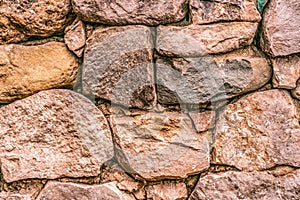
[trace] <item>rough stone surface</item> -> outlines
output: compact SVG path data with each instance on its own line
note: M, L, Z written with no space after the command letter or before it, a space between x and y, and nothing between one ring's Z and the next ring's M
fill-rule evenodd
M291 89L296 88L296 84L298 79L300 79L300 55L291 55L293 56L284 57L280 57L272 59L273 67L273 78L272 82L274 87L276 88L280 88Z
M187 0L179 0L149 1L131 0L125 1L111 0L113 1L100 0L96 1L96 0L89 1L83 0L72 0L74 10L80 18L86 21L112 25L142 24L150 26L175 22L182 20L185 16L187 12Z
M69 86L74 85L79 65L76 59L66 48L65 44L57 42L50 42L43 45L33 46L13 45L15 44L0 46L0 103L8 103L17 99L23 98L39 91L56 87Z
M90 38L88 39L84 57L82 81L83 83L83 93L94 98L100 98L112 101L113 103L120 104L131 107L137 107L141 108L150 107L153 105L155 98L153 74L153 61L152 57L153 45L151 33L151 29L144 26L124 26L122 27L100 28L96 29Z
M216 113L213 111L206 111L202 112L190 111L189 114L191 118L192 119L194 124L197 131L198 132L203 132L208 130L209 129L214 127L215 123L215 119Z
M185 57L196 56L200 56L209 54L222 53L227 52L250 45L252 43L257 27L257 23L247 22L232 22L230 23L221 23L206 25L193 25L178 27L180 26L159 26L157 30L157 49L160 54L166 56L181 56Z
M81 95L68 90L47 90L15 102L1 108L0 117L0 137L1 141L0 148L0 156L1 168L4 180L8 182L31 178L45 178L52 179L60 177L77 177L94 176L99 175L101 164L113 157L113 148L109 126L103 114L87 99Z
M25 1L5 0L1 1L0 10L0 19L2 15L3 16L7 17L10 22L11 28L7 29L10 31L15 31L14 27L17 27L22 30L22 32L29 36L49 36L57 32L63 31L68 21L68 14L71 9L71 5L69 0L54 0L32 1ZM11 25L15 23L15 26Z
M0 44L14 43L22 41L26 39L27 39L26 35L20 30L13 25L9 20L8 18L1 14L1 11L0 14Z
M283 90L269 90L250 94L242 98L235 103L228 105L220 117L216 127L215 136L215 140L212 162L218 164L224 164L234 166L239 169L247 171L269 169L277 164L300 167L300 129L299 122L297 118L296 108L289 93Z
M185 114L174 112L169 112L159 113L149 112L147 113L135 113L131 116L117 115L112 115L110 120L113 125L113 135L116 146L116 157L119 163L123 168L127 172L138 175L148 180L157 180L165 178L185 178L187 175L196 174L206 169L209 164L209 146L206 134L197 134L192 125L190 118Z
M282 0L270 0L270 1L264 12L263 19L262 28L263 26L261 41L261 45L264 50L274 56L285 56L291 54L300 52L300 31L299 27L300 15L300 2L297 0L292 0L288 1Z
M247 199L251 200L262 199L270 200L279 199L299 199L300 181L300 169L281 177L276 177L266 172L235 172L231 171L227 172L222 172L217 174L209 173L208 175L201 177L194 191L188 200L224 199Z
M230 98L259 88L266 84L271 77L271 69L265 57L255 48L247 48L222 55L210 56L195 58L181 58L167 59L161 58L157 60L157 85L158 102L164 104L188 103L191 104L205 103L211 101Z
M0 200L31 200L31 199L30 195L15 194L13 193L0 192Z
M300 100L300 80L298 80L297 83L297 87L292 90L292 96L297 99Z
M81 57L83 53L86 40L85 27L84 23L81 21L77 19L72 23L72 24L65 29L65 31L64 40L69 49L75 53L78 57Z
M89 185L69 183L63 183L55 181L51 181L46 184L45 188L41 192L37 199L38 200L78 200L82 199L95 200L135 200L135 198L131 195L121 191L117 188L115 182L111 182L99 185Z
M190 4L190 8L192 17L193 24L203 24L222 21L240 21L259 22L261 19L260 13L259 13L253 0L208 0L210 1L204 0L191 0Z
M183 183L162 183L164 184L151 185L146 187L147 199L158 200L182 200L187 198L187 192L186 185Z

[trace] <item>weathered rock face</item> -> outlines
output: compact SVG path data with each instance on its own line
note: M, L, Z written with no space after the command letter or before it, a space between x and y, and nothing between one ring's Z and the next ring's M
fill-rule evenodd
M242 170L247 171L268 169L278 164L283 164L300 167L300 128L295 107L289 93L282 90L269 90L267 91L254 93L242 98L235 103L228 105L220 117L216 127L215 136L216 141L214 145L214 149L212 161L213 163L230 165Z
M147 199L158 200L175 200L186 199L187 197L187 192L186 185L183 183L166 183L162 184L154 185L147 186L145 190L146 190L147 194Z
M203 132L208 130L209 129L214 127L215 123L215 119L216 113L213 111L206 111L202 112L190 111L189 114L191 118L192 119L194 124L197 131L198 132Z
M221 21L241 21L258 22L262 19L257 9L253 0L208 0L210 1L204 0L191 0L190 5L192 20L194 24L203 24Z
M276 177L266 172L235 172L231 171L227 172L223 172L216 174L210 173L203 177L201 177L194 191L188 200L224 199L266 199L270 200L275 199L295 199L299 198L300 180L300 170L297 170L287 175L280 177Z
M187 12L187 0L179 0L149 1L132 0L126 1L122 1L114 0L110 1L102 0L95 1L95 0L90 1L82 0L72 0L73 8L78 16L85 21L94 22L105 24L113 25L142 24L150 26L154 26L160 24L164 24L181 21L185 16Z
M69 49L75 53L78 57L81 57L83 53L86 40L85 26L83 22L77 19L76 19L72 24L65 29L65 31L64 40Z
M5 0L1 2L0 9L0 16L6 16L11 23L9 30L15 30L14 26L15 27L19 27L22 31L24 33L29 36L49 36L55 33L63 30L67 23L68 19L68 14L71 9L71 5L69 0L61 0L25 1ZM7 40L2 43L6 43L9 41ZM15 43L15 40L11 41ZM11 25L15 24L16 26Z
M18 99L23 98L39 91L56 87L69 86L74 85L79 65L76 59L66 48L65 44L57 42L50 42L43 45L33 46L13 45L8 45L0 46L0 103L8 103Z
M292 90L291 92L293 97L299 100L300 100L300 80L298 80L297 83L297 87Z
M0 192L0 199L3 200L31 200L31 199L30 195L14 194L2 192Z
M82 81L83 83L83 93L94 98L101 98L109 100L116 104L120 104L131 107L145 108L153 105L155 99L153 73L153 63L152 59L153 43L150 28L143 26L126 26L122 27L102 28L97 28L89 39L88 39L84 57Z
M150 112L148 113L135 114L132 116L116 115L112 115L110 120L113 125L113 135L116 146L116 157L121 166L127 171L131 173L136 174L148 180L158 180L164 178L182 178L187 177L187 175L199 173L207 168L209 163L209 146L206 134L197 134L192 125L190 118L185 114L174 112L156 113Z
M113 148L109 126L103 114L87 99L81 95L68 90L47 90L15 102L1 108L0 117L0 137L1 141L0 148L0 156L1 168L5 181L10 182L22 179L35 178L45 178L52 179L65 176L70 177L74 177L95 176L99 174L102 163L113 157Z
M222 53L227 52L250 45L252 43L257 27L257 23L247 22L233 22L231 23L221 23L206 25L192 25L180 27L178 26L159 26L157 29L157 44L156 48L161 55L168 56L183 56L181 57L200 56L210 54Z
M293 56L284 57L280 57L272 59L273 67L273 78L272 83L275 88L279 88L292 89L296 87L296 83L299 78L300 80L300 55L291 55Z
M0 13L0 44L4 44L16 42L19 42L26 39L27 38L25 34L20 30L15 27L9 20L8 18L4 16Z
M270 2L266 8L263 17L263 28L261 42L263 50L274 56L284 56L295 53L300 52L300 32L299 28L300 14L300 4L298 0L292 0L288 1L280 0L270 0Z
M204 103L211 101L229 98L239 95L246 92L260 88L271 78L271 69L267 61L260 52L253 48L248 48L236 51L227 54L215 56L209 56L198 58L182 58L166 59L162 58L157 60L157 88L158 102L164 104L187 103L193 104Z
M119 190L116 186L116 182L111 182L99 185L88 185L69 183L63 183L55 181L49 181L41 192L37 199L38 200L44 200L63 199L67 200L82 199L97 200L95 199L106 200L136 200L133 196Z

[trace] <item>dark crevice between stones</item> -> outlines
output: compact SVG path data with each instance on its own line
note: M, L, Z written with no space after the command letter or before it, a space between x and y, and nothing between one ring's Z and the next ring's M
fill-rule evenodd
M262 172L266 171L276 177L284 176L298 169L300 169L300 167L298 167L286 164L280 164L276 165L270 168L263 170L262 171Z

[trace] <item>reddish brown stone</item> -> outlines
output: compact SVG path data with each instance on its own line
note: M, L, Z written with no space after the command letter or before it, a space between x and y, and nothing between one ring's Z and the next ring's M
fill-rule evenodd
M37 200L72 200L76 199L103 200L135 200L135 198L131 195L121 191L116 187L116 182L111 182L99 185L88 185L69 183L63 183L55 181L49 181L46 185L37 198Z
M296 83L299 78L300 80L300 55L293 55L291 56L285 57L281 57L272 59L273 67L273 78L272 82L274 87L277 88L293 89L296 88Z
M297 87L292 90L292 96L297 99L300 100L300 80L298 80L297 85Z
M194 191L190 196L189 200L196 200L219 199L264 199L268 200L281 199L299 199L300 181L300 169L281 177L275 177L267 172L235 172L231 171L227 172L221 172L216 174L210 173L200 178L200 179Z
M14 43L22 41L27 39L26 35L19 29L17 28L10 22L8 18L1 14L1 11L0 14L0 45L3 44Z
M212 163L230 165L245 171L261 170L268 169L277 165L288 165L298 167L300 166L300 128L297 116L296 108L289 93L283 90L268 90L266 91L253 93L242 98L235 103L229 104L219 118L215 132L215 142Z
M187 198L187 192L186 185L183 183L161 183L161 184L146 186L145 190L146 190L147 195L147 199L156 200L182 200Z
M121 27L98 28L93 32L92 36L88 39L85 51L82 75L83 89L83 93L94 98L100 98L112 101L113 103L120 104L130 107L148 108L153 106L155 99L153 71L153 40L150 28L145 26L119 26Z
M103 163L113 157L113 147L109 125L101 112L95 107L93 103L81 95L68 90L47 90L15 102L1 108L0 117L0 138L2 142L0 144L0 152L1 170L5 181L10 182L28 178L51 179L62 177L78 177L97 176L100 172L100 168Z
M65 30L64 40L69 49L75 53L78 57L81 57L83 53L86 40L85 27L84 23L81 21L77 19L71 24L73 25L68 26Z
M102 24L117 25L138 24L142 24L150 26L175 22L182 20L185 16L187 12L187 0L180 0L148 1L134 0L120 1L114 0L110 1L104 0L93 1L79 0L72 0L73 8L78 16L85 21L101 23Z
M208 0L210 1L204 0L191 0L190 5L192 20L194 24L203 24L221 21L240 21L259 22L261 19L260 13L259 13L253 0Z
M215 115L216 115L214 111L209 111L201 112L191 111L193 112L189 112L189 114L192 119L196 129L198 132L202 132L206 131L211 128L214 127L215 123Z
M158 58L156 62L157 70L157 88L158 102L162 104L184 104L182 103L195 104L213 102L217 100L226 99L260 88L268 82L272 75L272 70L266 58L255 48L246 48L226 54L210 56L206 56L198 58L176 58L170 59L162 58Z
M194 129L191 120L186 114L175 112L170 112L158 113L150 112L148 113L134 113L128 116L113 114L110 119L113 129L113 135L116 147L116 158L124 170L132 174L138 175L148 180L158 180L166 178L184 178L192 174L196 174L208 168L209 162L209 145L206 133L198 134Z
M251 44L255 35L257 27L257 23L247 22L232 22L230 23L221 23L206 25L194 25L194 24L187 26L159 26L157 29L157 43L156 47L159 53L164 56L189 57L200 56L210 54L222 53L227 52L247 46Z
M261 45L264 50L274 56L284 56L300 52L300 33L299 29L300 13L300 4L298 0L291 0L287 1L283 0L270 0L268 5L265 10L263 15L263 19L262 28L263 26L261 41Z

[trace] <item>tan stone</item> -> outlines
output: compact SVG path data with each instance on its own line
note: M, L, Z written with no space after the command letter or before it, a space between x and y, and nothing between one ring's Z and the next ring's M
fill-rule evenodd
M65 29L65 31L64 40L69 49L70 50L74 52L78 57L81 57L83 53L86 40L85 27L84 23L78 19L76 19L72 24Z
M170 59L162 58L158 58L156 62L157 70L157 88L158 102L162 104L171 104L182 103L195 104L213 102L217 100L227 99L259 88L268 82L271 77L272 73L271 67L265 57L255 48L248 48L235 51L222 55L208 56L197 58L176 58Z
M219 118L215 132L215 140L212 163L230 165L245 171L261 170L268 169L277 165L288 165L298 167L300 166L300 129L299 122L297 118L296 108L289 93L283 90L268 90L266 91L253 93L242 98L235 103L229 104Z
M276 88L280 88L291 89L296 88L296 83L299 78L300 80L300 56L298 55L293 55L291 56L285 57L281 57L272 59L273 67L273 78L272 82L274 87Z
M161 113L149 112L127 116L123 115L112 115L110 119L113 129L113 135L115 143L116 158L124 170L129 173L140 176L148 180L159 180L165 178L184 178L192 174L196 174L208 168L209 162L209 144L206 134L197 134L193 127L191 120L186 114L175 112L167 112Z
M199 132L203 132L208 130L209 129L214 127L215 123L215 117L216 113L213 111L207 111L201 112L191 111L193 112L189 112L189 114L191 118L192 119L196 129Z
M145 188L147 195L147 199L158 200L182 200L187 198L187 192L186 185L183 183L161 183L161 184L145 186L147 187Z
M57 87L68 86L73 86L76 78L79 65L76 59L67 49L63 43L55 42L50 42L46 44L35 46L11 45L0 46L0 103L8 103L17 99L23 98L39 91Z
M265 51L274 56L285 56L291 54L300 52L300 32L299 28L300 14L300 4L298 0L291 0L287 1L283 0L270 0L268 5L264 11L263 17L262 28L261 41L261 45L264 50Z
M190 196L189 200L196 200L219 199L264 199L268 200L281 199L299 199L300 179L300 169L281 177L275 177L267 172L235 172L231 171L225 172L221 172L216 174L210 173L200 178L200 179L194 191Z
M227 52L247 46L251 44L255 35L257 27L257 23L247 22L233 22L229 23L221 23L206 25L192 25L180 27L178 26L159 26L157 29L157 43L156 47L158 51L161 55L168 56L181 56L185 57L196 56L200 56L209 54L222 53Z
M81 95L69 90L47 90L21 100L15 102L1 108L0 117L0 137L2 142L0 144L0 156L1 168L4 180L8 182L31 178L48 179L53 179L61 177L78 177L97 176L100 172L100 168L103 163L113 157L113 147L109 125L101 112L95 107L93 103Z
M135 198L131 195L121 191L116 187L116 182L111 182L99 185L89 185L69 183L63 183L55 181L49 181L41 192L37 199L38 200L72 200L77 199L100 200L135 200Z
M119 26L121 27L98 28L93 32L92 36L88 39L85 51L82 75L83 93L94 98L100 98L109 100L116 104L121 104L130 107L147 108L153 106L155 99L153 71L153 40L150 28L145 26Z
M4 44L13 43L19 42L27 39L26 35L19 29L18 29L11 23L7 17L5 17L0 11L0 44Z
M12 23L21 28L24 33L29 36L42 36L46 37L63 30L67 24L68 20L68 15L71 9L70 0L54 0L32 1L28 1L20 0L22 1L8 0L2 0L0 7L0 13L8 18Z
M96 1L76 0L72 0L73 9L78 16L85 21L101 23L102 24L117 25L138 24L142 24L150 26L154 26L160 24L164 24L181 21L185 16L187 12L187 0L179 0L149 1L131 0L123 1L111 0L113 1L100 0Z
M191 0L190 4L190 8L192 17L193 24L203 24L222 21L240 21L259 22L261 19L260 13L259 13L253 0L214 0Z

